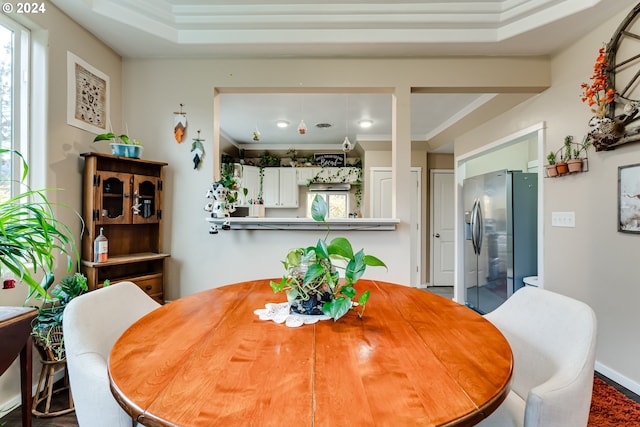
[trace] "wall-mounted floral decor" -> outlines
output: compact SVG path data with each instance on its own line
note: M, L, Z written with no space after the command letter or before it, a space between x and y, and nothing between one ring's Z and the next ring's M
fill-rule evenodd
M638 3L621 23L605 47L600 48L594 66L590 82L581 84L582 92L581 97L582 101L588 104L594 114L589 123L590 130L587 136L591 141L596 151L611 150L623 144L640 140L640 46L638 42L640 35L640 23L638 17L640 10Z

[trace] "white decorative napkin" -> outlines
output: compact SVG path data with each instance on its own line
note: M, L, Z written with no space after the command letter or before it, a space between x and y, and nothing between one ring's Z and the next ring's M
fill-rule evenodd
M279 324L284 323L288 327L298 327L304 324L313 324L321 320L327 320L332 318L327 315L304 315L295 313L293 314L289 312L289 302L283 303L267 303L264 309L255 309L254 314L258 315L260 320L270 320Z

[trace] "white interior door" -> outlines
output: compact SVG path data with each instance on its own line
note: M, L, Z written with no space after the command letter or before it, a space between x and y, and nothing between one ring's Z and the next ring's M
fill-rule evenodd
M421 249L422 241L421 236L422 232L421 221L421 168L411 168L411 182L416 184L412 186L415 192L411 198L411 247L412 259L411 263L412 275L412 281L411 286L416 287L421 284L422 263ZM385 167L376 167L370 169L371 193L370 197L371 209L371 216L374 218L388 218L392 217L392 194L393 190L392 169Z
M431 245L431 286L453 286L454 280L454 268L455 242L454 238L455 218L455 205L454 201L455 189L454 171L444 170L440 171L434 170L431 173L431 225Z
M393 189L392 172L391 168L371 168L371 193L370 197L371 201L371 217L376 218L392 218L392 201Z

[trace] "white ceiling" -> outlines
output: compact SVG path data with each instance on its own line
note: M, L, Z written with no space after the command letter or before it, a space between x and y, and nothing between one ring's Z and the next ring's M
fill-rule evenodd
M630 7L629 0L408 0L402 2L374 0L330 0L316 3L305 0L106 0L50 0L60 9L93 33L125 58L142 58L205 57L209 58L398 57L420 57L450 55L545 55L554 53L574 41L604 20ZM261 134L261 146L278 143L283 147L301 142L340 144L348 132L350 140L390 140L391 95L333 94L224 94L221 103L221 131L240 144L250 142L251 134L257 127ZM443 130L442 123L453 123L462 118L489 97L476 94L418 94L412 101L412 133L415 140L422 141ZM363 118L374 119L374 126L366 131L357 128L357 121ZM299 135L295 130L301 118L309 128L307 134ZM288 130L277 129L274 124L280 118L292 123ZM315 123L332 123L331 129L316 129ZM439 151L451 151L450 144Z

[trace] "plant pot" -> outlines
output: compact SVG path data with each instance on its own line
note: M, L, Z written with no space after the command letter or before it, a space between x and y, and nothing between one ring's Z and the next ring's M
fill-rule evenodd
M309 299L305 300L299 297L295 298L290 301L290 313L293 313L307 315L320 315L324 314L322 308L325 302L330 302L334 296L329 292L323 292L309 295Z
M583 162L581 158L577 159L572 159L567 162L569 172L582 172Z
M569 172L567 162L560 162L556 164L558 174L561 175L565 174Z
M550 177L554 177L558 175L557 166L558 165L555 164L551 165L547 165L546 167L547 171L547 175Z
M132 158L140 158L142 151L143 147L140 145L131 144L115 143L110 143L112 151L112 155L116 156Z

